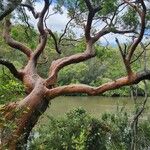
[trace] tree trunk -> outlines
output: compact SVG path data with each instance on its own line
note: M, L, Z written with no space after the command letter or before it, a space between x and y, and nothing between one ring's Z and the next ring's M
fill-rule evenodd
M0 131L1 139L1 144L0 149L11 149L9 150L22 149L26 146L29 135L32 129L38 120L39 118L45 111L48 106L49 103L47 99L43 96L44 92L39 88L37 92L36 90L38 89L33 90L24 100L18 102L12 103L9 104L3 107L1 111L2 111L2 115L3 119L2 123L2 127Z

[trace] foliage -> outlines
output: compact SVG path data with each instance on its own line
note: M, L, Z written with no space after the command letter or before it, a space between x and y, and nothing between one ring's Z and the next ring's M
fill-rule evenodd
M122 20L124 21L125 25L129 27L130 28L133 26L138 24L138 18L136 14L136 11L133 9L132 9L129 7L127 12L123 15Z
M142 149L145 149L143 148L148 149L149 148L150 138L150 131L149 133L150 129L150 126L148 122L146 121L144 121L140 123L139 128L139 135L142 135L137 139L139 139L138 146L139 147Z
M20 82L10 75L8 75L5 71L5 73L4 75L1 71L0 73L0 84L1 82L0 87L0 104L5 104L3 103L9 102L13 100L17 100L14 98L18 97L22 97L24 93L24 87Z
M108 1L102 0L102 10L99 12L104 15L105 15L105 16L114 12L115 12L115 11L117 7L117 3L118 5L117 0L110 0ZM98 0L98 2L99 2L99 1ZM110 6L111 6L111 7L110 8Z
M110 127L111 127L111 131L110 134L109 132L110 136L108 140L108 149L112 150L117 149L121 150L130 149L130 143L131 137L129 122L129 118L127 117L129 117L125 111L124 112L124 108L123 106L120 110L117 106L117 110L116 113L112 114L108 113L104 113L102 116L102 119L103 123Z
M72 83L82 83L82 82L84 79L84 74L89 71L87 65L83 63L82 63L75 65L71 65L67 67L66 67L60 72L59 77L59 82L58 80L59 85L62 85Z
M124 108L117 109L116 113L111 114L111 113L103 113L100 119L93 118L88 115L85 110L81 109L76 109L66 114L65 118L58 118L58 119L48 116L47 122L38 126L35 130L36 135L33 134L30 140L30 149L50 149L61 150L65 149L72 150L109 150L126 150L130 149L131 141L131 132L130 123L129 119L131 116L125 112ZM140 123L138 127L138 138L139 142L138 144L139 150L147 149L150 144L150 127L149 120L145 120L145 121Z
M25 25L18 25L20 24L17 25L12 28L12 32L10 33L12 33L12 37L18 41L22 42L22 41L26 44L32 49L36 48L37 40L38 40L37 38L37 34L33 27L31 26L29 27Z
M61 150L66 149L75 150L82 150L94 148L99 147L103 147L104 145L102 139L105 135L105 132L101 132L100 128L101 124L100 122L92 118L82 109L77 109L67 113L65 118L58 119L58 120L51 117L48 117L49 123L47 123L41 126L36 132L39 132L39 137L31 141L31 149L38 149L40 143L41 150L42 149L48 149L48 148ZM94 145L93 142L97 142ZM45 125L47 124L48 126ZM44 134L47 133L49 134Z

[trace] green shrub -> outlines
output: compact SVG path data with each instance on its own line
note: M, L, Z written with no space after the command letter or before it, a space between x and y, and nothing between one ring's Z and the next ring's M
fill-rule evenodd
M105 137L105 133L101 132L102 130L100 129L101 125L100 121L97 120L92 118L82 109L77 109L67 113L65 117L60 119L55 119L52 117L48 117L48 123L39 126L36 132L40 133L39 137L35 138L32 139L31 144L31 149L48 149L67 150L65 149L74 150L86 150L84 149L90 150L93 148L100 147L104 147L104 142L102 137ZM92 143L95 142L95 144Z
M100 119L93 118L88 115L85 110L81 109L76 109L66 114L65 118L58 118L56 119L52 117L47 116L47 121L43 124L39 125L34 131L34 135L30 137L29 145L29 149L40 150L78 150L129 150L131 145L131 131L129 119L130 118L125 111L121 107L120 111L119 108L115 114L108 113L103 113ZM144 122L140 122L138 128L138 134L137 138L138 142L138 150L143 150L143 149L147 150L150 145L150 126L149 121L145 120Z

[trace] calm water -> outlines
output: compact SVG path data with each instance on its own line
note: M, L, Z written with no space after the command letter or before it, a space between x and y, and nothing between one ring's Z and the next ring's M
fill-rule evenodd
M109 97L91 96L82 97L74 96L75 97L68 96L64 97L58 97L54 99L51 103L50 107L47 109L46 114L57 117L61 117L61 116L65 115L65 113L73 109L78 108L80 107L85 109L91 115L95 117L97 117L101 114L105 112L114 112L117 110L117 106L119 106L119 108L124 107L128 112L132 112L134 108L134 101L130 98L114 97L116 98ZM143 100L144 99L139 97L138 100L138 101L140 104ZM150 106L150 99L149 97L147 104L147 106ZM150 110L147 110L146 114L148 115L150 114Z

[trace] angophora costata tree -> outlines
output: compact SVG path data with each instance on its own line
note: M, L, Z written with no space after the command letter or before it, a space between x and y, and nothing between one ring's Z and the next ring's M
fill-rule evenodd
M47 0L43 0L43 8L37 13L33 5L29 5L28 3L21 3L19 7L26 8L31 12L34 18L38 20L37 27L39 34L39 41L35 50L33 50L21 43L11 37L11 23L9 17L4 17L4 27L3 36L7 44L11 47L17 49L26 56L28 60L26 66L19 70L10 62L5 60L0 59L0 64L6 66L14 76L24 84L27 95L23 100L8 104L1 109L1 113L4 119L3 125L1 131L1 147L7 146L8 148L13 149L19 148L26 143L30 132L42 114L46 109L50 101L54 98L58 96L70 93L85 93L89 95L96 95L124 86L136 84L143 80L150 80L150 71L146 69L139 72L134 72L132 65L142 54L136 57L134 55L138 46L144 37L148 23L147 16L148 18L148 8L146 7L149 2L145 0L134 1L130 0L107 0L109 1L101 0L60 0L54 2ZM78 63L87 60L96 56L94 45L99 40L105 35L110 33L119 34L124 34L132 36L133 41L122 46L116 37L116 41L126 70L126 76L119 78L114 81L103 84L98 87L93 87L81 84L66 85L57 87L57 77L60 70L66 66L74 63ZM52 61L48 72L48 76L46 79L41 77L37 72L37 66L38 60L45 48L49 35L53 38L55 44L56 52L61 53L60 47L63 39L67 31L70 21L83 28L86 47L84 52L65 57ZM57 39L51 29L47 27L46 22L47 17L51 14L49 7L55 6L57 5L57 9L56 13L61 10L61 6L64 6L68 11L69 22L67 23L63 34ZM11 129L4 125L11 123ZM97 23L96 30L93 30L96 23ZM144 48L145 51L148 44Z

